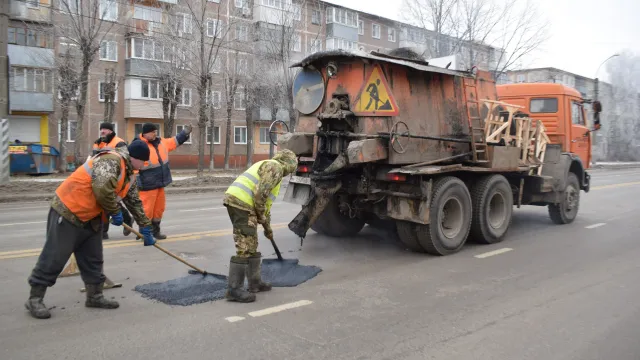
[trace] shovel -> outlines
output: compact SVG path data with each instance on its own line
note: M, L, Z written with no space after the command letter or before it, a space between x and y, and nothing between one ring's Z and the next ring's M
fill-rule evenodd
M204 275L214 275L216 274L211 274L206 271L201 269L190 263L186 261L169 251L165 249L156 243L156 244L152 245L155 247L166 254L188 266L195 270L196 272L201 274ZM142 239L143 235L125 223L121 224L124 228L128 230Z

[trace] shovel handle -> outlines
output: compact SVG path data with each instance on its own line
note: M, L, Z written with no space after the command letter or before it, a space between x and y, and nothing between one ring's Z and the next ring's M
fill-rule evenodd
M171 252L165 249L156 243L153 246L173 258L177 260L190 267L199 273L200 273L206 276L207 272L189 263ZM124 223L123 222L122 226L136 235L141 238L144 238L144 236L136 230Z

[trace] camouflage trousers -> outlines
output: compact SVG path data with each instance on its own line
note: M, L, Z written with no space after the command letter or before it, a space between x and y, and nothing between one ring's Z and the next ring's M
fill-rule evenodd
M233 237L236 249L236 256L246 258L256 255L258 246L258 239L257 228L258 226L256 213L230 206L226 206L231 221L233 226Z

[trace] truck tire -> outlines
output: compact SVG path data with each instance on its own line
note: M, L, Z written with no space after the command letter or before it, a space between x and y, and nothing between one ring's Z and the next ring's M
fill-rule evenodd
M511 223L513 207L513 196L510 184L504 176L496 174L487 176L482 178L473 185L471 191L471 196L473 207L473 214L470 233L470 238L475 242L482 244L493 244L501 242L504 238Z
M574 221L578 214L580 198L580 184L575 173L570 172L567 177L567 183L562 195L562 201L558 204L549 204L548 209L551 220L556 224L562 225L563 224L568 224Z
M360 232L366 223L363 219L355 218L350 218L340 212L337 201L335 200L331 200L323 212L310 228L320 234L335 237L344 237L353 236Z
M397 234L400 241L407 248L412 251L423 253L427 251L423 248L418 239L417 234L416 224L411 222L403 221L397 221L396 224Z
M448 176L436 181L432 195L430 207L430 225L419 224L402 221L397 221L398 236L406 247L417 252L423 252L433 255L440 256L452 254L459 251L464 245L467 239L470 229L472 213L472 204L470 195L465 183L455 177Z

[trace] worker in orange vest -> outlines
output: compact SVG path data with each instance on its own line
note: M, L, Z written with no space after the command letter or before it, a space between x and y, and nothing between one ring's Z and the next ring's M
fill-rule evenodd
M126 148L127 145L126 141L116 135L113 123L105 122L100 124L100 137L94 142L93 149L93 155L95 155L101 150L114 150L121 147ZM123 208L123 215L124 221L127 225L132 226L133 222L131 215L127 210ZM105 222L103 226L103 240L108 238L109 222ZM128 236L131 232L125 228L123 228L123 235Z
M30 295L25 305L33 317L40 319L50 318L51 314L43 302L47 287L53 286L73 252L86 288L86 307L109 309L119 308L118 302L103 297L103 285L106 278L102 270L103 266L102 223L110 217L116 227L123 224L122 210L119 204L120 199L131 212L136 221L141 227L145 246L155 245L150 219L146 217L138 193L133 169L140 169L149 158L149 148L139 142L135 142L128 146L128 152L121 149L102 151L87 160L84 165L75 170L57 189L51 203L51 207L48 215L46 241L28 281L31 287Z
M157 127L151 123L145 123L142 128L142 134L132 142L140 141L147 145L150 151L150 158L139 171L138 184L140 195L144 208L146 216L152 220L153 232L153 236L158 239L166 239L166 235L161 233L160 225L166 204L165 192L164 188L169 185L172 181L171 173L169 165L169 153L188 140L192 129L190 125L185 126L183 130L174 137L168 138L161 138L157 136Z

